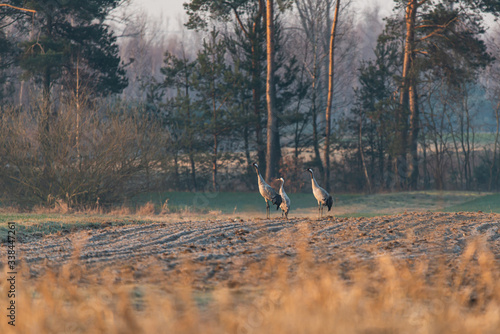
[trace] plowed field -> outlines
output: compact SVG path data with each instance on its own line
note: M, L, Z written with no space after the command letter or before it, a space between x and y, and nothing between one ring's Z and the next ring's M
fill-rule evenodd
M451 264L460 257L469 241L478 239L492 251L496 260L500 262L500 215L480 213L436 213L424 212L365 218L344 218L328 217L321 220L300 218L287 220L275 219L225 219L205 221L171 222L152 222L119 226L94 226L75 231L27 238L19 244L22 262L29 267L32 275L36 277L46 269L76 260L79 265L90 271L116 270L118 280L123 271L133 272L134 277L147 280L152 270L160 270L175 277L189 262L196 265L192 277L199 285L224 284L237 284L239 276L252 266L260 266L266 259L273 258L293 264L300 261L302 249L312 258L313 263L329 263L337 265L347 271L386 254L395 258L412 260L419 259L438 260Z

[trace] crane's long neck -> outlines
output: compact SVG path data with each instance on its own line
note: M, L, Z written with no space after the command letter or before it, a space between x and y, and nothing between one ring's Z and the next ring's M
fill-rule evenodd
M258 175L259 179L259 183L265 184L266 183L261 174L259 173Z
M259 169L257 167L256 169L258 176L258 180L259 184L263 184L262 185L266 184L265 181L260 173Z
M311 173L312 186L317 188L318 187L320 186L318 185L312 172Z
M284 180L281 181L280 193L282 193L283 195L284 191L284 187L283 189L284 184Z

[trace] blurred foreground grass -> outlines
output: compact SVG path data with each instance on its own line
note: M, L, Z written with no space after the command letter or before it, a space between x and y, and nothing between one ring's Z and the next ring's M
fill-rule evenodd
M196 273L204 263L186 263L172 276L155 269L153 259L147 277L141 279L125 268L110 268L97 273L88 273L75 255L72 262L46 272L43 276L36 278L30 277L29 270L19 270L16 290L16 327L9 326L5 317L0 323L0 333L125 333L176 333L180 334L217 333L237 334L244 333L279 334L312 333L497 333L500 326L500 267L493 254L478 239L466 246L462 255L451 263L434 258L426 259L398 259L385 255L355 266L318 264L305 249L299 250L297 261L292 264L280 258L272 258L241 271L241 277L234 277L233 281L206 288L195 279ZM10 283L3 279L0 283L0 306L5 307ZM239 279L254 283L238 287Z

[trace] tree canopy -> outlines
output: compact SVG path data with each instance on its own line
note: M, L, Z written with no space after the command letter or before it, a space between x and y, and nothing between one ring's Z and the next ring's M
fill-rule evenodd
M79 78L89 92L98 95L121 92L127 85L124 68L120 61L116 36L105 20L111 11L121 4L123 0L104 0L86 1L70 0L62 2L49 0L29 1L11 0L12 4L20 5L37 11L33 22L29 19L22 20L24 28L31 38L21 43L21 53L18 59L18 63L23 70L25 77L32 77L41 82L43 86L44 95L48 98L52 87L55 83L59 83L66 89L75 89L76 74L77 70Z

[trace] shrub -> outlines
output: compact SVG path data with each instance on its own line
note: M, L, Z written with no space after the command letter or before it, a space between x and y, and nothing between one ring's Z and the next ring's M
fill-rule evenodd
M165 145L164 136L157 126L138 110L128 110L116 104L108 106L89 106L79 109L69 105L50 112L41 107L28 110L20 110L12 109L4 111L1 117L0 134L1 149L0 179L8 197L16 199L20 203L31 206L41 204L51 207L62 201L70 208L75 207L105 205L123 201L126 196L139 191L145 186L145 174L154 168Z

